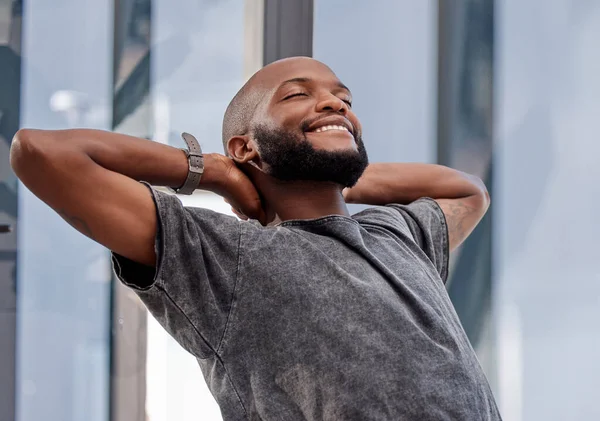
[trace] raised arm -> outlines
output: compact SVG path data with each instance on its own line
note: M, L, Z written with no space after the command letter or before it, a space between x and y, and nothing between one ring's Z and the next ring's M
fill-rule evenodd
M370 165L358 182L353 188L344 190L344 196L347 203L358 203L374 205L383 205L393 203L408 204L422 197L429 197L435 199L439 204L445 215L448 227L450 250L454 249L464 241L477 225L487 211L490 201L489 195L484 184L479 178L441 165L414 163L376 163Z
M13 140L10 157L11 165L19 178L34 194L56 211L59 215L80 232L113 251L139 263L151 266L155 264L156 209L149 190L137 181L145 181L153 185L179 187L187 177L188 163L185 154L179 149L154 142L125 135L97 130L76 129L56 131L32 130L20 130ZM231 200L238 204L238 198L243 195L239 201L252 207L245 211L254 214L261 205L258 196L241 173L235 172L235 165L222 155L206 154L205 159L205 171L200 187L225 196L232 194Z

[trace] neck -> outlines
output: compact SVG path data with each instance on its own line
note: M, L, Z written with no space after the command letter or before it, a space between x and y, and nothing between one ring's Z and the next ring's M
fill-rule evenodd
M301 181L285 182L271 179L269 183L263 183L260 190L267 205L267 213L273 216L276 223L296 219L312 219L332 215L349 215L342 193L342 187L334 183Z

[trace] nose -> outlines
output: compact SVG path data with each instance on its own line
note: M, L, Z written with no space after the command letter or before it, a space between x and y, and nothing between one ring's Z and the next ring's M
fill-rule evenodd
M336 112L345 115L348 111L348 105L342 100L333 94L329 94L322 97L317 104L317 112Z

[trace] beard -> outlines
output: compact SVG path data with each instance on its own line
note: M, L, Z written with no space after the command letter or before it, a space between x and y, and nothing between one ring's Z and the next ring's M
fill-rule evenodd
M291 131L282 129L270 129L263 125L257 125L254 130L254 137L258 146L261 160L269 166L267 174L281 181L302 181L333 182L345 187L351 187L355 185L368 165L368 156L360 135L355 135L357 150L352 149L333 151L315 149L304 134L297 134Z

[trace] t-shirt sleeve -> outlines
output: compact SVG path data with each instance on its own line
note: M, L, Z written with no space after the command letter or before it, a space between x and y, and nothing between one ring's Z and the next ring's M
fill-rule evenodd
M176 196L164 193L147 186L152 194L157 210L157 233L155 243L157 262L154 268L139 264L112 252L113 268L119 280L135 291L158 322L187 350L198 358L206 358L213 354L218 346L223 334L232 303L237 277L241 222L235 218L206 209L184 207Z
M386 207L394 208L399 212L406 223L415 242L425 253L434 265L444 283L446 282L448 274L449 254L449 246L448 233L445 216L441 208L437 202L430 198L421 198L407 205L390 204Z

